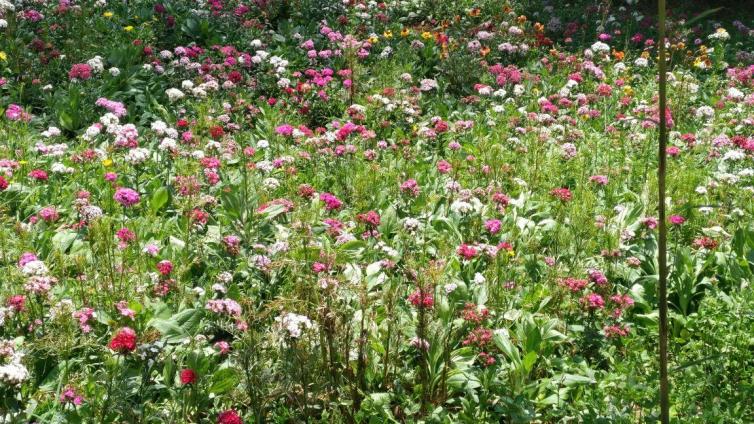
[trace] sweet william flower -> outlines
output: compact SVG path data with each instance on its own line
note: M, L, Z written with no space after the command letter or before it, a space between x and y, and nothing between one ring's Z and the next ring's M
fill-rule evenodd
M232 410L227 410L222 412L218 415L217 422L219 424L243 424L243 421L236 411L231 409Z
M135 190L128 188L118 188L114 194L113 199L120 204L125 207L129 207L137 204L140 200L140 196Z
M191 369L188 368L181 370L179 375L180 381L182 385L190 385L196 383L198 377L196 372Z
M122 327L115 335L110 342L108 346L110 349L118 353L128 353L132 352L136 349L137 339L136 332L132 329L128 327Z

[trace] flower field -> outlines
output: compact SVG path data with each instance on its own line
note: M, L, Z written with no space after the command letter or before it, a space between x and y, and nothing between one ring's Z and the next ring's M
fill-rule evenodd
M718 10L699 0L668 7L668 109L658 108L658 37L654 6L646 1L407 0L387 1L275 0L0 0L0 383L0 423L652 423L659 419L658 300L658 122L663 113L669 126L667 191L670 406L672 423L754 423L754 12L735 6Z

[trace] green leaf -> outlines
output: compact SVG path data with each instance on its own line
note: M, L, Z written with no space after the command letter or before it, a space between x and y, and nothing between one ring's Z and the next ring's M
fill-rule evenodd
M234 368L225 368L219 370L213 374L210 387L209 388L209 392L216 394L226 393L237 385L240 380L238 374Z
M530 352L524 357L522 362L524 369L527 373L531 371L534 365L538 358L538 357L537 353L532 351L533 352Z
M74 241L77 237L77 232L70 230L64 230L56 233L52 238L52 244L54 248L64 253L70 248Z
M167 205L169 201L170 195L169 190L165 187L161 187L153 193L152 198L150 204L152 211L156 213Z

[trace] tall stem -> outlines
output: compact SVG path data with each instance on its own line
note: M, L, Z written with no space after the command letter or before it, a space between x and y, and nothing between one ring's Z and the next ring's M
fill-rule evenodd
M658 147L659 161L658 173L659 215L659 244L658 248L659 280L659 325L660 399L660 421L664 424L669 424L669 387L667 365L668 330L667 285L667 277L668 273L667 260L667 238L665 198L666 194L666 161L667 127L666 71L665 24L666 13L665 0L659 0L658 7L659 20L658 24L659 28L659 139Z

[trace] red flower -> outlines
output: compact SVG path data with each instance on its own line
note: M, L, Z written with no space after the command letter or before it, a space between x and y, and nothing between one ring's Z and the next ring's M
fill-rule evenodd
M560 200L564 202L567 202L571 200L572 196L572 194L568 188L556 188L551 191L550 194Z
M0 191L3 191L7 189L9 185L8 181L2 176L0 176Z
M210 134L213 139L217 139L221 138L224 134L224 129L220 126L214 126L210 128Z
M173 269L173 264L168 260L164 260L159 262L156 266L159 273L164 276L169 276Z
M195 371L187 368L180 371L180 380L183 385L194 384L196 381L198 377Z
M119 353L128 353L134 351L136 348L136 343L137 339L136 334L134 330L128 327L124 327L119 330L112 339L109 344L109 348Z
M218 416L217 423L220 424L243 424L243 421L236 411L231 409L220 413Z

